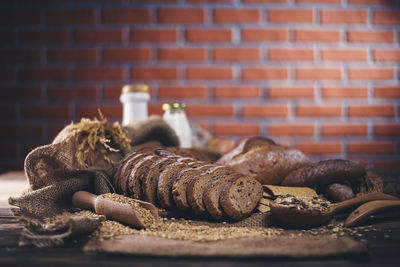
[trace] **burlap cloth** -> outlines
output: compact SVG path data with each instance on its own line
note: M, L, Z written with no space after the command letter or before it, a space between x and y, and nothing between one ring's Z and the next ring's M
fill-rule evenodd
M46 218L68 211L72 212L76 210L71 203L71 198L74 192L84 190L97 194L115 192L111 178L118 163L129 151L109 152L108 155L114 163L107 162L99 156L91 167L84 168L78 164L75 155L77 144L72 140L67 138L71 126L67 126L55 139L52 144L36 148L25 158L25 172L31 188L20 197L10 197L9 203L17 207L12 209L14 213L25 225L20 242L21 246L33 244L38 247L46 247L64 244L66 240L83 234L87 236L95 230L106 218L102 216L94 217L73 215L53 224L45 223ZM241 257L256 256L289 257L319 257L366 253L366 245L347 237L333 239L328 236L308 237L291 237L287 235L267 237L246 238L208 242L193 242L139 235L123 235L106 241L91 240L84 246L84 251L89 254L102 253L176 257L181 256L220 256ZM176 134L160 117L152 117L147 120L132 124L127 127L128 136L134 149L149 143L165 146L175 146L179 144ZM268 214L257 213L240 222L231 225L235 226L258 227L269 227Z

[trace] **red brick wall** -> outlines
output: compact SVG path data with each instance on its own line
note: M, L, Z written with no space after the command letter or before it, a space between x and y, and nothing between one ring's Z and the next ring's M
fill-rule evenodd
M23 158L35 146L48 143L63 126L82 117L96 116L98 106L109 120L120 120L122 111L118 98L123 84L145 82L151 86L150 113L161 113L161 103L171 101L185 101L188 105L187 112L193 122L200 122L216 135L238 139L244 136L257 135L269 136L278 141L300 149L316 158L337 157L361 160L370 166L399 168L400 102L399 64L400 60L399 28L400 20L399 1L389 0L160 0L75 0L7 0L0 3L0 104L0 144L0 171L22 167Z

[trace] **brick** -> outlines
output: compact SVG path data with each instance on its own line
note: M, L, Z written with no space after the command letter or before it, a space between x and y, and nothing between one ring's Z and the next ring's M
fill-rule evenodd
M314 60L314 53L312 49L272 49L272 48L268 50L268 60L273 61L310 61Z
M41 89L40 87L30 86L2 86L2 87L0 91L0 99L5 100L39 100L43 98L43 94Z
M69 68L49 67L36 67L34 68L25 68L21 69L21 73L20 73L22 81L66 81L70 80L70 72Z
M159 88L158 97L161 98L205 98L207 95L207 87L203 86L160 86Z
M393 62L400 62L400 49L398 50L388 50L374 49L373 52L373 57L374 61Z
M385 30L377 31L371 30L365 31L349 30L347 33L347 41L350 42L374 43L393 43L394 41L394 34L393 30Z
M13 139L20 139L20 138L24 139L43 138L45 133L44 130L43 126L39 124L32 124L28 123L18 124L13 123L11 124L4 124L0 125L0 138Z
M247 28L243 29L241 34L242 40L242 41L247 42L258 42L279 41L288 41L288 31L285 29L256 29Z
M261 129L260 125L256 124L252 124L232 123L219 123L215 125L214 126L214 134L219 135L224 135L245 136L256 136L261 134Z
M341 79L342 75L341 74L341 70L338 68L297 68L295 71L295 77L298 79L334 79L338 80Z
M374 90L374 97L379 98L400 98L400 86L376 86Z
M247 86L216 86L214 89L214 97L218 99L221 98L236 98L240 99L247 98L260 98L261 96L261 88L258 86L249 85Z
M189 105L186 109L188 116L195 117L225 117L229 116L229 117L234 115L234 111L233 106L229 105Z
M287 105L273 105L268 104L264 105L248 105L244 106L242 112L244 117L287 117L289 112L288 107Z
M400 136L400 123L382 123L380 124L375 124L374 127L374 135L377 136L393 136L397 137Z
M321 134L324 136L366 136L368 131L368 126L365 124L323 124L321 128Z
M267 93L268 97L271 98L313 98L314 96L314 88L312 87L269 87Z
M119 104L107 104L93 105L85 104L83 105L78 105L75 112L77 118L84 117L91 118L95 117L99 118L98 109L99 107L101 111L103 115L103 116L109 119L111 118L115 118L119 120L122 118L122 106Z
M215 9L213 12L213 19L214 23L256 23L261 21L261 11L258 9Z
M159 23L204 23L205 19L205 14L204 9L199 9L179 8L162 8L158 10L158 15L157 13Z
M19 25L37 25L42 23L42 11L38 9L16 8L11 9L7 8L2 8L0 11L0 25L10 26L10 25L14 26Z
M325 61L367 61L367 51L365 50L360 50L350 49L352 50L346 49L323 49L321 52L321 59Z
M53 86L55 87L50 87L48 90L48 95L49 99L54 100L66 101L73 100L94 100L96 99L98 95L98 91L96 87L92 87L64 86L56 86L58 87Z
M0 81L15 81L17 76L17 73L15 68L0 68Z
M213 52L213 57L215 61L258 61L261 59L261 55L260 50L259 48L215 48Z
M162 109L161 105L157 104L158 105L154 105L150 104L148 109L148 113L152 115L157 115L162 116L164 112Z
M286 22L305 23L311 23L314 21L313 16L313 10L309 9L291 9L293 10L285 9L270 9L268 10L267 11L267 18L269 22L286 23Z
M247 80L253 80L274 79L284 79L288 78L288 70L285 68L281 68L261 67L243 67L242 70L242 79Z
M312 136L314 133L315 128L314 125L310 124L304 125L306 124L270 124L268 127L268 135L271 136Z
M123 33L122 29L103 29L98 28L94 29L77 29L75 32L75 41L78 43L121 43L123 40Z
M75 76L76 80L81 81L120 81L124 79L124 72L123 68L119 67L77 67L76 70Z
M325 154L341 154L342 150L342 144L339 142L300 142L295 145L295 148L301 151L306 154L322 155Z
M93 9L51 9L47 10L47 20L46 20L48 24L55 24L59 25L72 24L94 24L95 22L95 10Z
M189 79L233 79L233 71L231 67L188 67L186 73L186 78Z
M40 49L10 49L2 48L0 52L0 56L2 63L36 63L40 62L41 58L41 54Z
M152 57L152 50L148 48L104 48L103 51L103 61L125 61L129 62L138 61L142 62L143 61L149 61Z
M381 5L385 6L389 5L393 5L395 4L395 0L348 0L349 5L350 4L357 5Z
M176 29L136 29L130 31L130 41L133 42L177 42L178 40L178 34Z
M93 62L98 60L98 58L97 49L93 48L64 48L62 49L48 49L47 53L47 57L48 61L53 62Z
M185 34L187 42L207 42L205 43L212 42L231 42L232 40L232 33L230 29L188 29Z
M348 71L348 76L350 80L378 80L393 79L394 77L394 69L392 68L349 68Z
M383 25L399 25L400 23L400 11L398 10L375 10L373 13L373 22L374 24Z
M393 117L394 115L394 107L391 105L361 105L357 106L353 105L355 106L349 106L348 109L348 115L351 117Z
M296 116L303 117L340 117L342 114L342 107L337 105L328 105L324 104L326 105L298 105L295 109Z
M376 142L349 142L347 146L347 150L349 154L393 154L394 152L394 143L392 142L380 142L374 141Z
M19 33L19 42L25 44L49 44L68 43L70 40L70 31L68 30L64 30L60 29L58 30L21 30Z
M21 109L21 115L23 119L40 119L44 120L49 119L63 119L65 120L70 119L71 115L71 111L69 107L70 106L56 105L39 105L41 106L35 105L24 105Z
M368 89L365 87L323 87L321 90L322 97L327 98L367 98L368 96Z
M389 170L400 170L400 160L375 160L373 164L373 169L376 170L388 171Z
M205 61L206 57L206 50L203 48L162 48L158 50L158 59L161 61Z
M102 10L101 19L102 23L109 24L119 24L140 23L146 23L151 21L150 11L149 9L129 8L111 8L109 9L104 9Z
M367 21L367 11L365 10L321 10L320 13L320 19L321 23L325 24L365 24Z
M175 67L133 67L131 71L131 77L134 79L139 79L150 80L154 79L163 80L177 80L178 78L178 69Z
M296 3L307 3L324 4L341 4L341 1L343 0L295 0Z
M297 42L340 42L341 38L340 35L340 31L334 30L295 30L294 33L294 40Z

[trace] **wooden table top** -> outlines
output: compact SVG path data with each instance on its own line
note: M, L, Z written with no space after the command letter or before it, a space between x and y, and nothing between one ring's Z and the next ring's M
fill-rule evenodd
M162 258L107 255L88 256L81 251L87 240L86 236L71 240L61 247L45 248L37 248L32 246L18 247L19 238L23 225L14 217L6 203L1 201L5 196L5 192L14 192L6 197L24 189L22 177L14 177L16 182L12 183L11 175L0 175L0 266L70 266L193 266L305 266L309 267L316 266L400 266L400 212L382 214L368 231L363 232L363 237L369 242L369 251L368 255L346 258L308 259L295 260L291 259L263 258L230 259L224 258ZM7 183L9 191L4 188Z

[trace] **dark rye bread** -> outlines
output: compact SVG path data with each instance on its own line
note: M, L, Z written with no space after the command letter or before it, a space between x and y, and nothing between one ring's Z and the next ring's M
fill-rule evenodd
M158 181L160 173L170 164L177 162L178 157L176 156L169 156L164 158L163 158L158 161L153 163L149 168L149 171L145 179L142 184L143 199L151 203L156 204L158 203L157 192Z
M120 186L121 172L125 165L127 161L133 157L138 155L138 153L134 152L132 152L126 156L120 161L116 171L115 172L113 176L113 181L112 179L113 184L116 189L118 193L121 193Z
M255 179L251 177L247 176L240 176L233 179L230 179L224 187L221 193L219 201L224 211L228 217L236 221L241 220L249 216L256 206L262 197L263 191L261 183Z
M119 181L117 185L120 189L122 195L127 195L128 191L129 176L132 170L135 166L137 162L138 162L149 154L137 153L128 159L125 164L122 165Z
M194 168L187 168L182 170L173 183L172 188L172 194L175 204L179 209L184 210L189 210L190 206L187 200L187 198L186 191L188 183L195 177L199 174L215 166L213 165L205 165L203 164L202 166Z
M191 208L196 213L194 214L200 215L206 213L206 209L203 200L203 193L206 188L214 181L220 178L224 175L230 174L234 172L230 168L223 166L215 166L198 175L193 179L189 183L187 187L187 199Z
M203 202L207 211L211 216L217 220L221 220L227 217L221 206L219 200L222 191L224 187L230 179L234 179L243 175L236 173L221 176L219 179L213 181L208 187L204 189L203 194Z
M172 191L172 185L175 180L181 171L186 168L191 167L197 167L205 164L206 163L197 161L192 158L184 157L186 158L181 158L177 160L177 162L171 164L165 167L165 169L160 173L158 181L157 192L157 196L159 201L159 205L164 208L170 208L176 206L173 199L171 189Z
M128 196L135 199L138 199L143 200L142 185L144 174L148 172L148 169L153 162L158 160L161 158L160 157L153 155L148 155L138 161L133 168L130 174L129 173L128 184Z

